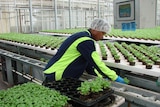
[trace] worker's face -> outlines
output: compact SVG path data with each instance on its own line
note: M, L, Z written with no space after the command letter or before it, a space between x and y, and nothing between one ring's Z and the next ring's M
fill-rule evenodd
M97 41L103 39L103 36L107 33L104 32L93 30L92 35L93 39Z

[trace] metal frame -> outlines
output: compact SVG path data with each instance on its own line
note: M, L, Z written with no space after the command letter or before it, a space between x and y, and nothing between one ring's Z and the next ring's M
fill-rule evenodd
M114 69L117 73L124 77L128 77L131 81L131 85L133 85L141 87L158 92L160 92L159 87L160 87L159 83L160 84L159 80L160 76L159 68L156 67L152 69L145 69L141 66L140 65L136 66L128 66L128 64L124 63L116 63L113 61L104 61L107 66ZM0 47L2 47L10 51L23 55L29 56L33 58L38 58L36 59L44 58L49 60L55 54L57 50L56 49L54 50L48 49L32 46L25 44L21 44L8 41L0 40L1 44L0 43ZM144 78L145 75L147 75L151 78Z
M19 75L20 76L18 79L23 80L21 79L23 78L24 78L28 80L28 81L32 81L38 83L38 84L42 84L43 79L44 81L43 68L44 68L46 63L44 63L40 61L27 57L17 54L4 50L0 49L0 55L1 57L5 57L7 63L9 62L11 64L7 64L7 66L5 67L8 67L6 73L7 71L7 78L9 83L12 84L13 84L13 73L15 73ZM128 101L132 103L134 103L138 104L142 106L149 107L159 107L160 105L160 94L155 92L132 86L118 83L114 82L112 82L112 89L114 89L115 93L116 94L122 96ZM84 73L81 78L83 80L91 79L95 78L95 76L89 75L85 73ZM11 65L12 60L16 61L18 70L16 70L12 67L12 63ZM28 68L30 67L34 68L32 69L32 73L30 73L31 69ZM24 65L23 67L20 65ZM26 70L28 71L25 71Z

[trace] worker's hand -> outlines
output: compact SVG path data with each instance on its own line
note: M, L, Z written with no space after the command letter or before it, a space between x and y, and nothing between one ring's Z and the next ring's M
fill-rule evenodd
M116 80L114 81L121 83L126 84L126 83L122 77L118 76Z

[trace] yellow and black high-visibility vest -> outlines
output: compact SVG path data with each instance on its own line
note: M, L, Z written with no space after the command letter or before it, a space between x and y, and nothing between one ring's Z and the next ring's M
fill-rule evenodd
M101 59L99 55L96 50L95 45L95 40L93 40L90 32L88 31L82 31L84 32L79 32L72 35L66 39L60 47L57 52L51 59L46 66L44 70L44 74L50 74L55 73L55 80L59 80L63 78L71 77L75 78L79 78L88 67L91 67L88 69L92 70L91 69L93 70L89 72L95 72L99 76L106 76L110 78L112 80L116 80L117 76L118 77L114 70L109 69ZM91 66L88 66L89 65Z

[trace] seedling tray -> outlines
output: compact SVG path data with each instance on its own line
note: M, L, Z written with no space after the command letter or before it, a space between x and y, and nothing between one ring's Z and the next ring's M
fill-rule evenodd
M102 95L100 96L97 94L99 96L93 99L92 98L91 100L92 96L88 96L90 97L89 99L85 99L85 100L81 98L81 94L78 92L77 88L80 87L82 81L77 79L71 78L65 78L59 81L54 81L50 83L45 84L45 86L51 88L49 89L54 89L61 92L63 94L71 98L73 102L77 103L83 106L84 107L89 107L95 105L99 102L105 99L113 94L114 92L113 90L109 88L110 89L104 90L105 91L98 93Z

